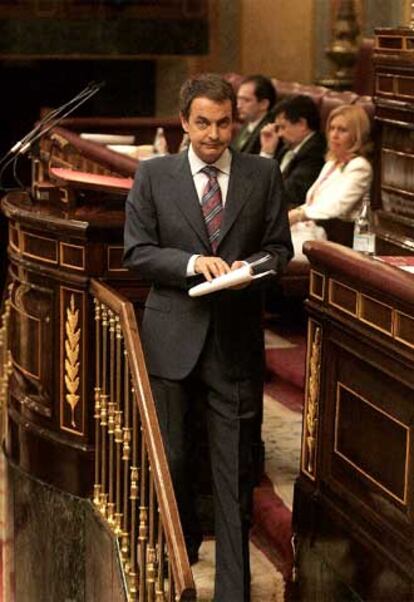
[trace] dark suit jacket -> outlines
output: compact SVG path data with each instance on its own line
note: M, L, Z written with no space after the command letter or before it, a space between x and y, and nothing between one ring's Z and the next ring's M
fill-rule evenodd
M262 119L244 143L241 146L239 142L244 136L244 133L247 128L247 124L241 127L239 131L234 138L232 142L232 148L240 152L254 154L260 154L261 147L260 138L260 132L263 127L268 123L274 121L274 111L269 111Z
M125 265L137 270L141 277L153 283L146 304L141 333L149 374L171 379L181 379L188 375L194 367L203 348L209 328L213 323L218 350L232 375L238 378L260 373L263 369L263 340L261 324L262 295L260 286L251 285L241 290L220 292L192 299L188 294L188 288L194 284L194 278L186 278L187 263L193 254L212 255L201 208L192 177L186 152L140 162L126 205L125 244ZM230 179L217 253L230 264L235 260L251 261L270 253L272 258L262 265L262 269L276 269L280 274L292 254L290 235L280 173L271 161L259 157L233 152Z
M326 144L324 135L319 132L316 132L300 149L288 165L282 175L284 181L288 206L290 208L303 204L305 201L307 191L317 178L325 162ZM286 146L282 146L279 150L276 151L275 157L280 164L285 153L288 150Z

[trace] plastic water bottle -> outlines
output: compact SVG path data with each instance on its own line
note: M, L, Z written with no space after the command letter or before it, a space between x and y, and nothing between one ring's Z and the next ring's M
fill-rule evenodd
M363 200L359 214L355 221L354 229L353 246L354 250L367 255L373 255L375 252L375 234L372 225L372 217L370 205L370 199L367 193L363 198Z
M163 127L158 127L156 131L156 132L153 144L154 149L154 153L158 154L159 155L164 155L168 153L168 147Z
M189 135L186 133L184 133L180 144L178 150L178 152L182 152L188 149L190 142Z

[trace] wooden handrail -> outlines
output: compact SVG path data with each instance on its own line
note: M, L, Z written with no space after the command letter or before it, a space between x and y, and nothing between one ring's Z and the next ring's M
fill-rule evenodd
M196 600L196 594L192 574L188 559L172 483L165 453L154 402L146 369L137 323L133 306L127 299L106 285L92 279L90 285L90 291L97 301L105 306L119 318L129 365L134 391L135 402L138 408L156 493L173 575L176 600Z

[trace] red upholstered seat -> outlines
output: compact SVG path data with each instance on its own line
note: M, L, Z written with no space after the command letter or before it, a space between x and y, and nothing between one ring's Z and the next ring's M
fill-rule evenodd
M277 94L277 99L280 100L284 98L295 96L299 94L300 83L296 82L284 81L272 78L272 83L274 84Z
M365 96L358 96L358 97L354 104L357 104L362 106L366 111L370 119L372 126L374 119L375 109L372 97L368 95L363 95Z
M338 91L328 90L326 94L322 96L320 107L321 129L325 129L327 119L331 111L337 107L344 104L353 104L357 99L357 94L351 91L344 91L342 92Z
M319 108L320 104L321 106L322 98L328 93L329 89L323 86L313 85L308 85L300 84L298 88L298 94L305 95L311 97L312 99Z

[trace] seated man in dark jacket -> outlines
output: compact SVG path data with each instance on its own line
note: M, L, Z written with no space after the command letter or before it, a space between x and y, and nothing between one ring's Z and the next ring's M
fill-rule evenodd
M260 134L262 127L274 120L274 113L272 110L276 101L276 91L270 79L262 75L252 75L243 79L237 93L237 104L238 118L243 124L241 128L234 138L231 145L233 149L242 152L252 154L260 154Z
M284 180L288 205L291 208L304 203L307 191L317 178L325 162L326 143L324 135L319 131L320 125L320 119L318 109L310 97L303 95L283 100L275 106L275 121L264 126L261 131L261 155L270 158L274 158L278 161Z

